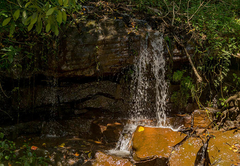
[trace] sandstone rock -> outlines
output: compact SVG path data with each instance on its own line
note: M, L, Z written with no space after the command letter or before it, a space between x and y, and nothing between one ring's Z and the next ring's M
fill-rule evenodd
M116 122L112 124L107 124L107 128L103 133L104 141L109 143L112 142L117 142L123 129L123 124L119 123L120 122Z
M193 166L196 158L196 155L199 150L203 144L201 139L200 138L196 138L190 137L192 138L187 139L184 143L177 148L172 151L171 156L169 160L169 165L172 166Z
M133 165L129 160L120 158L120 157L113 156L105 154L102 152L97 152L95 156L96 157L96 161L93 164L93 166L133 166Z
M176 116L175 117L171 117L167 118L167 124L168 124L174 128L177 128L181 126L187 127L191 127L191 119L192 121L191 115L183 114L176 114Z
M130 64L133 64L134 57L131 52L134 50L137 52L139 51L140 41L141 35L133 34L128 34L128 29L123 20L105 19L98 21L94 20L80 21L79 25L81 28L81 34L76 27L70 27L67 33L67 37L62 39L62 49L60 54L57 59L52 58L49 62L51 64L49 70L50 68L49 74L56 72L56 64L58 71L58 76L65 77L86 76L86 77L98 75L100 73L106 75L115 73L120 71L124 67ZM145 28L140 28L139 32L146 34Z
M144 161L139 163L135 163L136 166L168 166L167 162L168 164L168 159L166 158L158 158L148 161Z
M48 86L38 85L34 88L21 88L20 93L21 96L26 96L21 99L19 104L17 100L12 103L12 107L16 108L21 109L22 116L29 120L32 120L26 117L28 116L38 118L40 118L44 120L48 120L49 116L60 117L60 119L64 117L69 116L81 114L85 114L91 109L95 109L108 111L117 113L120 112L124 112L128 110L128 105L124 104L128 102L129 98L128 93L126 93L121 85L114 82L108 81L97 81L99 82L79 83L74 83L70 82L66 85L61 81L58 86ZM53 111L55 115L50 115Z
M86 138L90 137L92 133L91 132L90 127L91 125L93 120L92 119L88 119L77 117L76 118L68 119L69 120L64 120L58 123L62 124L61 125L65 126L65 130L68 132L68 136L80 136L78 137Z
M215 163L220 166L236 165L240 164L240 149L238 149L238 145L240 144L240 131L238 130L229 130L231 131L221 132L215 132L210 134L214 135L214 138L210 139L208 148L210 160L212 164Z
M98 119L94 121L93 122L91 126L92 137L96 140L102 140L108 143L113 142L117 142L120 136L121 132L123 129L123 122L118 120L102 118L103 119Z
M204 128L208 127L209 129L211 126L211 121L213 117L213 114L210 112L206 110L196 110L192 113L193 121L193 127Z
M137 161L146 160L156 157L161 158L164 160L169 157L170 154L173 146L180 142L186 135L179 132L174 131L168 128L159 128L147 127L139 126L134 133L132 143L133 158Z

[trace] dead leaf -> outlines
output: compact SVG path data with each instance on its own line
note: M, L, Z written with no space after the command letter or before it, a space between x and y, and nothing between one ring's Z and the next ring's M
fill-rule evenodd
M57 147L64 147L65 145L65 143L62 143L62 144Z
M74 155L78 157L79 155L79 153L77 151Z
M36 146L31 146L31 150L37 150L39 148Z

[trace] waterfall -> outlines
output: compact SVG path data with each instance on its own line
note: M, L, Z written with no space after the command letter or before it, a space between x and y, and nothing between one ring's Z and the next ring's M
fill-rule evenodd
M163 44L163 36L160 32L156 32L153 34L147 34L144 40L141 41L141 45L140 52L139 56L135 58L134 74L131 85L132 103L132 109L129 111L130 115L130 122L126 124L123 130L115 149L109 153L114 153L117 151L124 151L124 153L129 152L129 149L132 135L138 125L144 125L153 126L153 122L147 119L155 119L156 121L155 126L160 127L166 127L166 114L165 112L166 108L167 88L167 84L165 80L165 61L163 53L164 49Z
M133 77L131 88L133 97L133 104L132 109L130 113L131 118L135 120L139 119L146 119L154 117L157 119L157 126L166 126L166 112L165 114L166 106L167 88L167 84L165 80L165 61L163 53L164 49L163 44L163 36L159 32L155 32L152 36L148 37L148 34L145 39L141 42L141 46L139 58L135 59L135 73Z

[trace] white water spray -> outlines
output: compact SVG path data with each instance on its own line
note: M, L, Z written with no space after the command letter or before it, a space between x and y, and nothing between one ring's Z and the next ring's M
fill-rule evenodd
M116 146L115 150L111 150L110 153L115 153L119 154L119 152L125 154L129 153L131 138L133 133L136 129L138 125L150 126L154 126L151 121L146 120L154 118L156 121L155 126L160 127L166 127L166 114L165 112L166 108L167 88L167 84L165 80L165 61L163 53L164 49L163 44L163 35L158 32L149 37L148 34L145 39L141 41L140 55L136 58L135 63L134 69L135 71L131 85L133 97L132 101L133 101L132 109L129 111L131 119L129 123L126 124L123 130L119 140Z
M166 114L165 112L166 108L167 88L167 84L165 80L165 61L163 53L164 50L163 45L163 36L158 31L148 38L148 36L142 41L141 46L140 54L138 59L136 59L135 68L135 74L133 78L132 85L133 103L132 110L130 111L132 119L145 119L152 118L152 116L156 116L157 122L157 126L166 126ZM151 114L154 113L155 115Z

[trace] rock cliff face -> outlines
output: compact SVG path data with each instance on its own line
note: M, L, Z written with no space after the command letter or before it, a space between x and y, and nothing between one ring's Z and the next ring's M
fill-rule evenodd
M49 117L64 118L70 116L82 115L91 112L104 111L109 113L112 112L126 112L130 98L129 87L129 78L131 75L128 71L134 63L134 60L139 54L141 38L145 36L149 27L147 23L143 21L139 21L139 27L138 31L129 27L123 20L117 19L106 19L98 21L95 20L81 21L64 31L60 40L59 51L58 55L48 55L47 65L41 68L37 75L30 75L29 79L19 75L3 78L2 84L5 91L12 98L7 98L1 93L2 102L5 106L6 113L0 111L2 123L14 119L13 121L19 117L28 121L35 118L44 118ZM17 86L18 87L15 91L11 91ZM94 113L95 117L98 114Z
M72 27L67 30L64 36L61 41L60 49L60 53L57 58L50 60L50 68L51 72L57 71L57 77L87 77L101 75L110 75L115 74L122 70L123 68L133 64L134 56L138 55L140 46L140 42L141 36L145 36L147 26L143 27L136 33L131 33L131 30L127 26L122 20L106 19L98 22L94 20L80 22L77 27Z
M46 117L65 118L69 116L73 116L86 114L90 112L104 112L111 115L119 113L118 115L126 115L131 97L130 90L130 81L134 59L139 56L141 40L145 38L147 34L154 32L146 21L139 20L135 20L137 29L130 26L121 19L104 19L102 20L94 20L80 21L76 20L77 23L65 30L60 39L60 44L58 50L58 54L54 55L48 55L47 65L42 66L37 75L25 74L25 76L18 75L6 76L2 76L2 84L4 91L11 98L6 98L2 92L0 93L2 106L3 111L0 111L0 120L3 124L7 121L15 121L19 118L27 121L38 118L46 119ZM172 54L176 65L181 59L185 62L184 55L176 47ZM165 50L166 60L167 60L168 53L167 49Z

